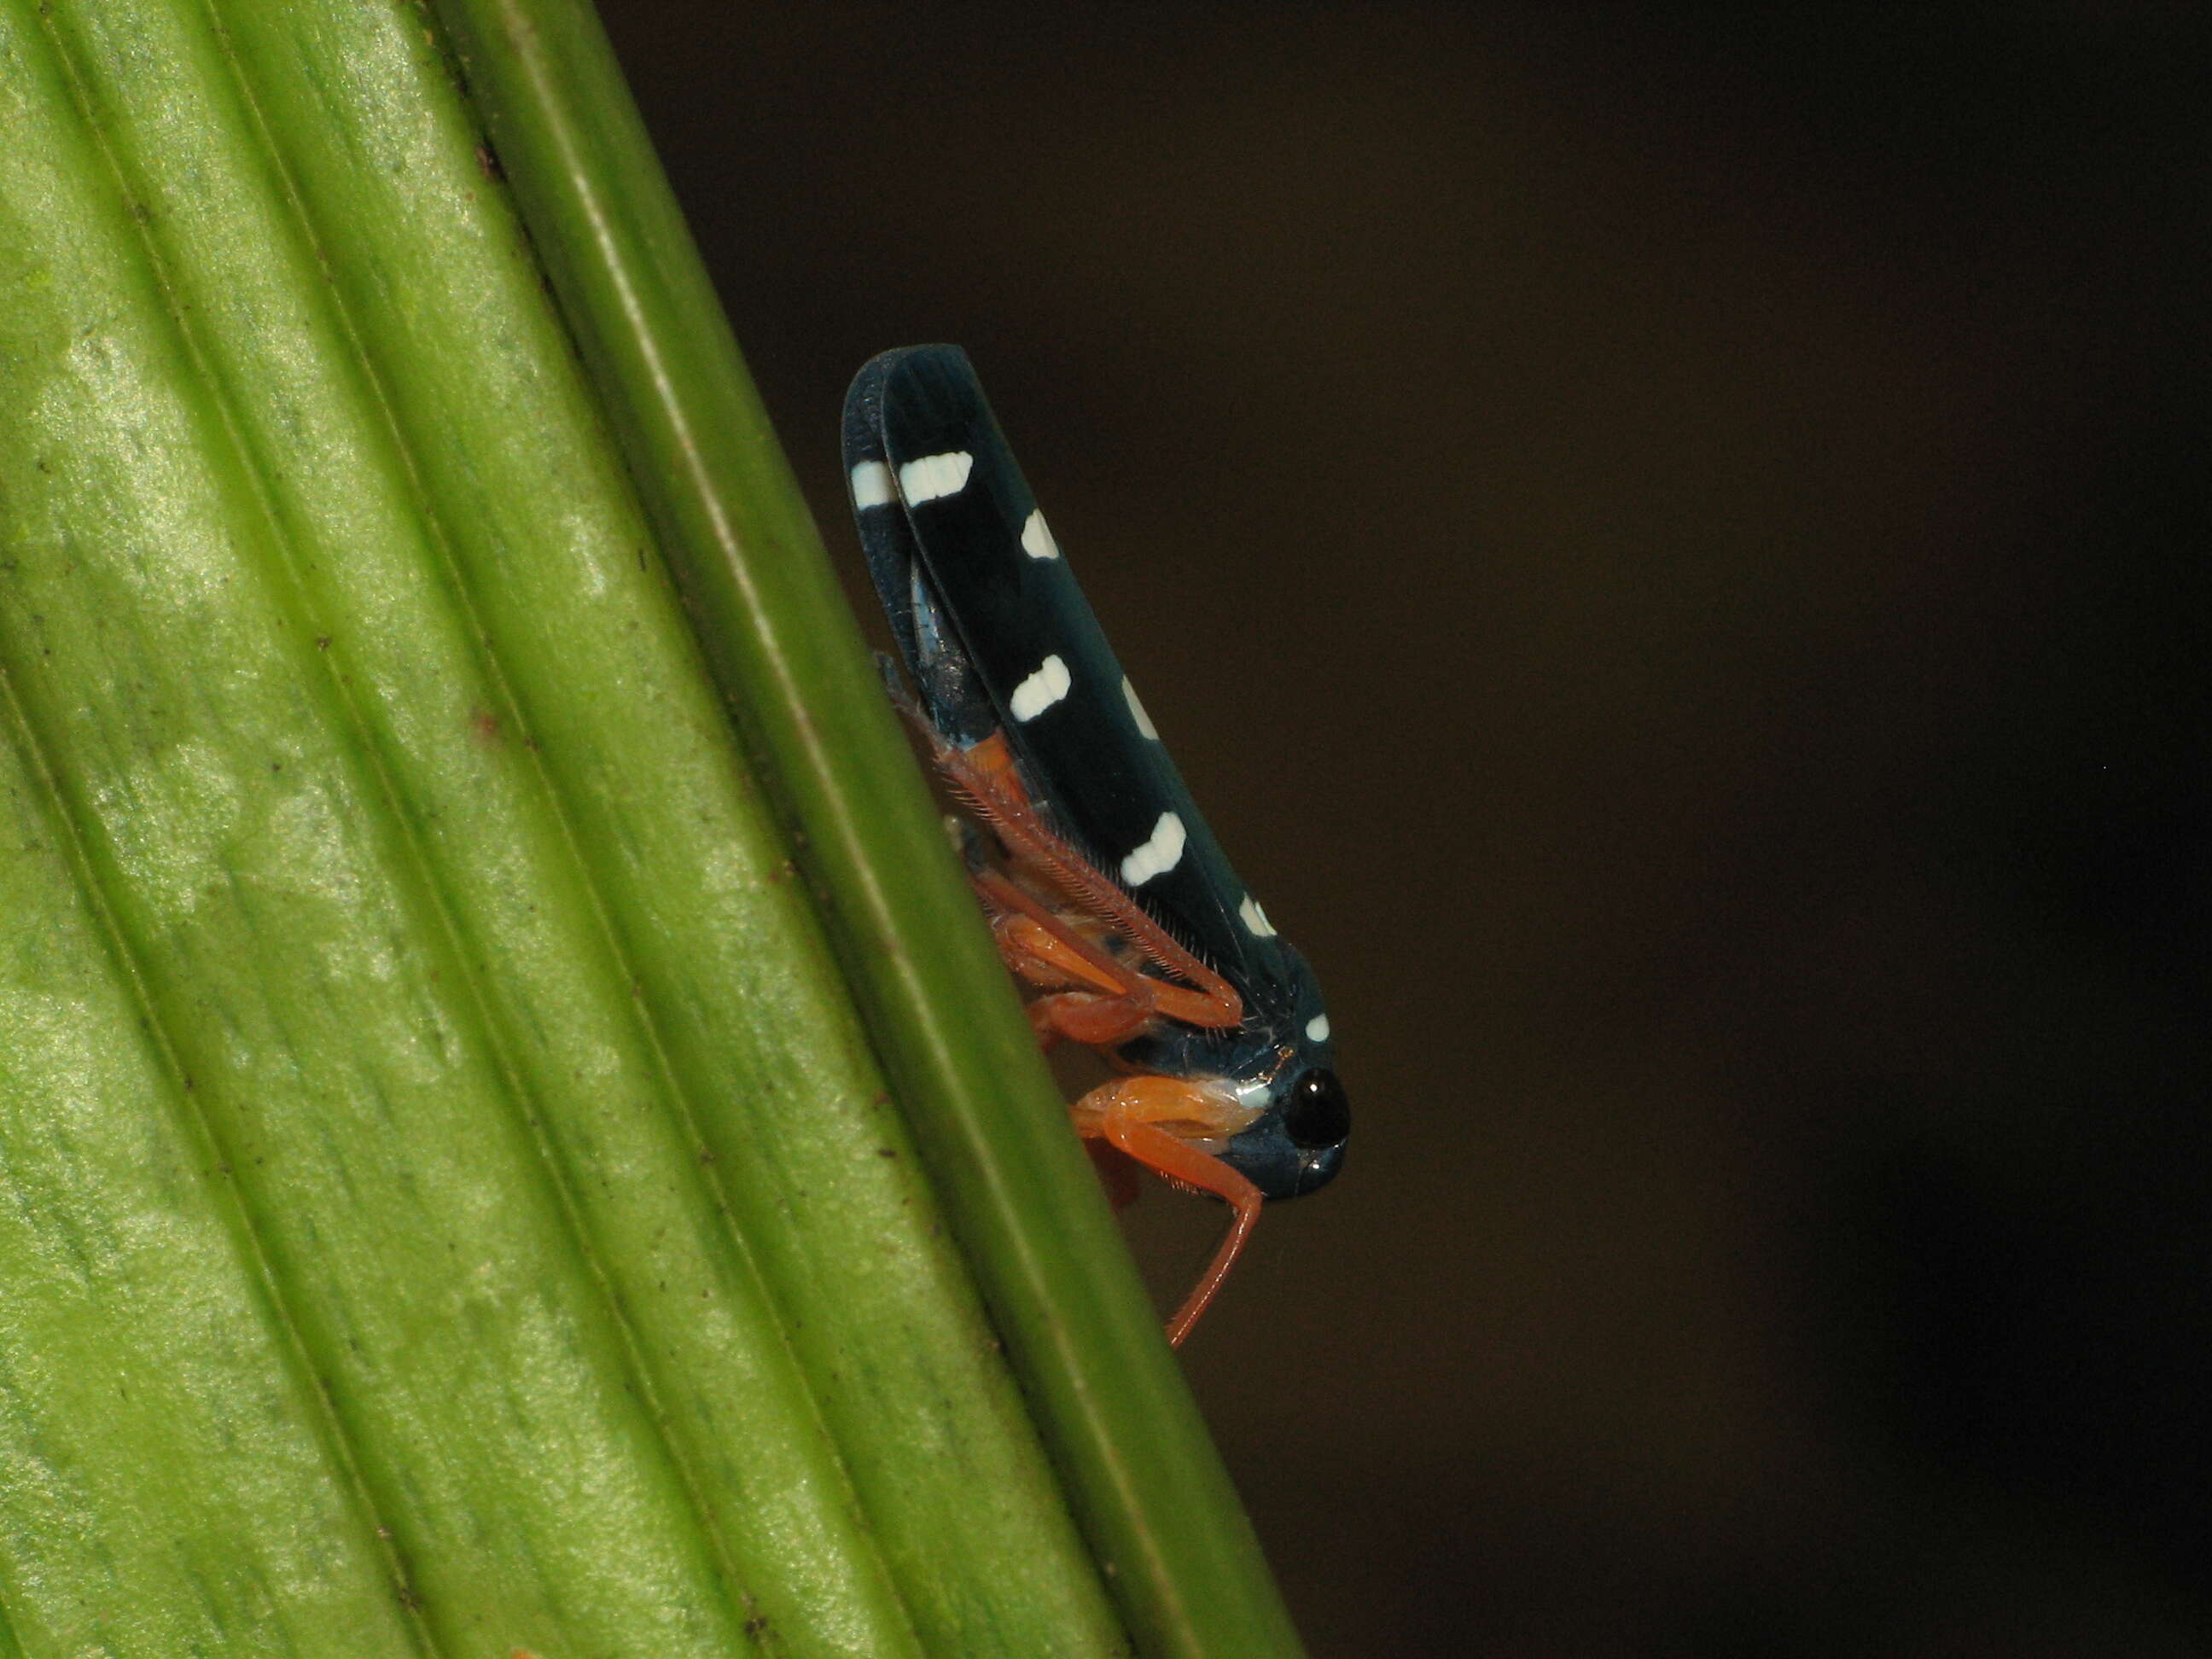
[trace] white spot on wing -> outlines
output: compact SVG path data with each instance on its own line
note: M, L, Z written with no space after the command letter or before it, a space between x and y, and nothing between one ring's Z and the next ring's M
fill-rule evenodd
M866 460L852 468L850 477L850 491L855 507L863 510L888 504L895 498L892 479L889 465L882 460Z
M1180 817L1173 812L1162 813L1149 840L1133 850L1122 861L1119 870L1124 884L1133 888L1175 868L1182 855L1187 835Z
M898 490L909 507L959 493L967 484L973 465L974 456L967 452L951 452L916 459L898 468Z
M1072 683L1070 672L1060 655L1048 655L1039 667L1017 686L1009 701L1009 711L1016 720L1024 723L1033 720L1066 696Z
M1020 538L1022 546L1032 559L1045 560L1060 558L1060 551L1040 510L1033 510L1024 523Z
M1124 697L1139 732L1147 739L1158 740L1158 734L1128 679L1125 675L1121 687Z
M1267 917L1261 907L1249 894L1244 896L1239 908L1240 917L1249 932L1256 937L1274 937L1276 931Z
M1304 1034L1310 1042L1326 1042L1330 1036L1330 1025L1327 1014L1318 1014L1307 1023Z

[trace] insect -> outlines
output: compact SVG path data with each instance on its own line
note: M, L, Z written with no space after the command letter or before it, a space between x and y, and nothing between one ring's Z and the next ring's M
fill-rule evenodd
M968 813L960 835L970 875L1007 966L1038 994L1027 1006L1041 1043L1068 1039L1101 1050L1120 1074L1073 1103L1074 1127L1179 1185L1224 1199L1235 1216L1205 1273L1168 1325L1178 1345L1211 1301L1249 1237L1263 1201L1311 1193L1338 1173L1348 1130L1348 1101L1334 1071L1329 1024L1312 973L1243 887L1206 826L1073 578L995 422L967 356L957 347L933 344L887 352L864 367L847 397L844 459L864 551L914 689L909 697L886 661L894 696L921 726L949 788Z

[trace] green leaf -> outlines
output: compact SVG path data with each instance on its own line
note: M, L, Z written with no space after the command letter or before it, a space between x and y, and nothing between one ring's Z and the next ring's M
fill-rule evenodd
M419 9L357 0L0 0L0 1652L149 1654L1088 1654L1156 1652L1294 1652L1256 1552L1056 1108L589 14L572 5L447 7L480 111ZM878 1060L882 1057L948 1198L949 1229ZM732 711L765 764L766 788L732 736Z

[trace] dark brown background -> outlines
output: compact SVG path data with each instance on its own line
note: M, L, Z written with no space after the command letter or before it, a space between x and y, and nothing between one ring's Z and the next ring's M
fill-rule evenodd
M852 552L836 477L838 402L865 356L921 339L964 343L1115 641L1228 847L1328 985L1358 1124L1348 1175L1326 1195L1276 1212L1187 1362L1316 1655L2152 1655L2212 1651L2206 988L2208 778L2203 681L2207 102L2193 8L2118 4L1902 9L1888 21L1710 11L1269 8L1147 21L1089 9L627 0L608 19L762 384L840 554ZM1212 1217L1158 1194L1138 1212L1161 1273L1185 1272Z

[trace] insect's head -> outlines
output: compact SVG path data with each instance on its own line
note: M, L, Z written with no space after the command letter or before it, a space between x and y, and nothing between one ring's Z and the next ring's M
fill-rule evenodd
M1241 1071L1239 1094L1261 1111L1255 1121L1228 1141L1218 1155L1244 1175L1270 1200L1300 1196L1325 1186L1341 1169L1349 1128L1349 1098L1335 1071L1329 1024L1311 975L1299 957L1284 947L1290 968L1286 1018L1273 1034L1273 1044Z
M1262 1117L1229 1142L1219 1156L1253 1181L1268 1200L1299 1196L1316 1190L1332 1180L1341 1168L1349 1127L1348 1097L1334 1070L1321 1065L1297 1068L1285 1081Z
M1265 1083L1266 1103L1259 1118L1223 1146L1218 1156L1251 1180L1270 1200L1311 1193L1331 1181L1341 1168L1349 1128L1349 1106L1346 1091L1332 1067L1294 1060Z
M1324 1187L1340 1170L1349 1128L1348 1096L1337 1075L1328 1019L1312 974L1300 955L1269 932L1266 976L1249 978L1243 986L1246 1019L1240 1028L1228 1031L1159 1021L1115 1052L1125 1070L1218 1081L1228 1085L1252 1115L1245 1127L1206 1149L1252 1182L1269 1200L1303 1195Z

